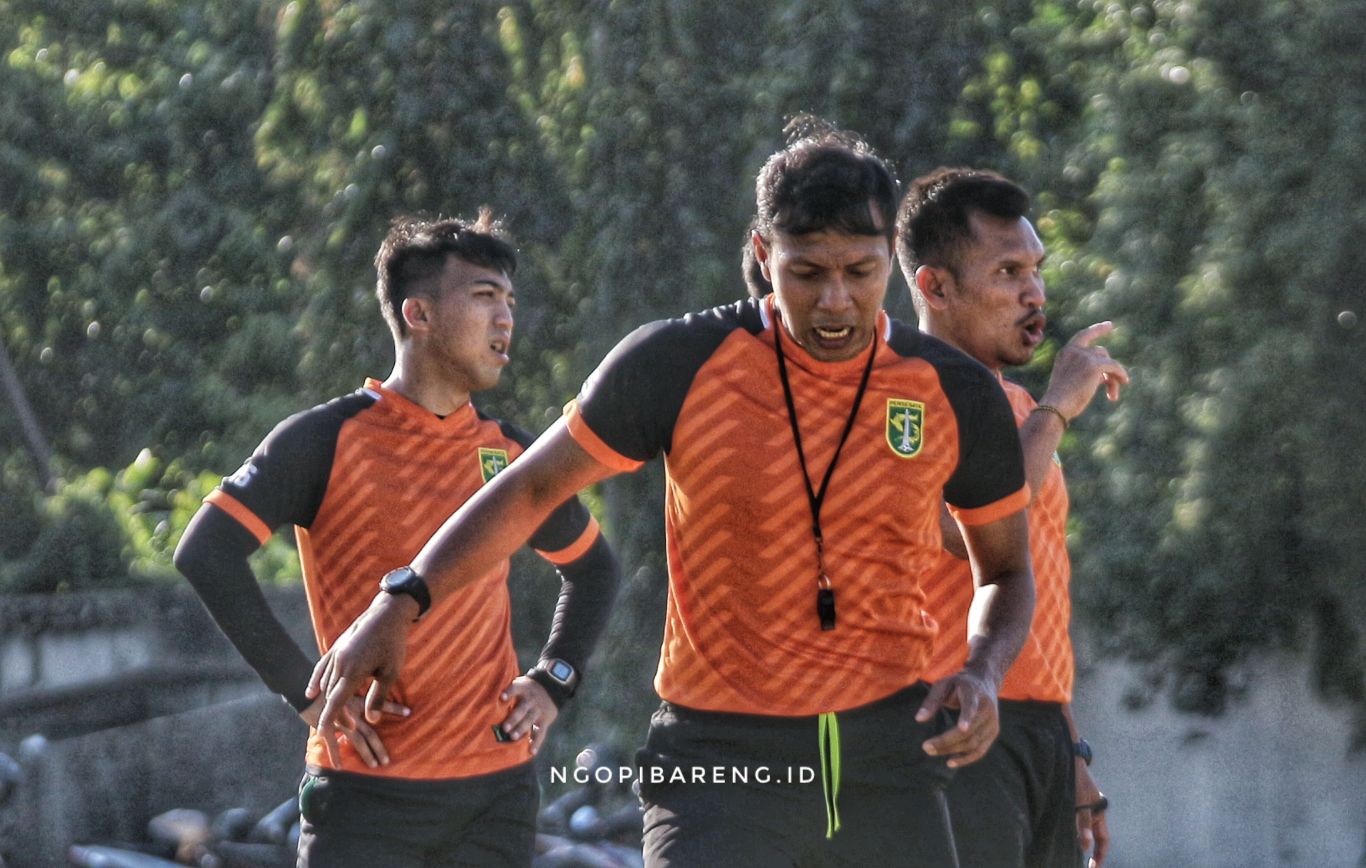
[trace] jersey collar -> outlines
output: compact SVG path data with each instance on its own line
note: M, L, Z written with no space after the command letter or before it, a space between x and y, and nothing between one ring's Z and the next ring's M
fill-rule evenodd
M374 378L366 377L363 390L380 400L387 409L407 421L435 431L439 431L447 433L473 425L477 422L477 415L472 402L467 402L446 417L440 417L399 393L384 387L380 381Z

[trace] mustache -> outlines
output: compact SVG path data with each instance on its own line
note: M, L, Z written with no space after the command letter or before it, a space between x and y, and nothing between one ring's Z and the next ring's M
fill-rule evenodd
M1047 319L1044 308L1040 307L1032 310L1017 321L1016 326L1024 326L1032 324L1037 319L1041 326L1047 323Z

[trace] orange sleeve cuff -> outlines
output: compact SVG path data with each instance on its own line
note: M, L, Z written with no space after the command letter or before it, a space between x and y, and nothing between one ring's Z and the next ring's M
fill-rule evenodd
M271 529L258 517L239 501L226 492L220 489L216 489L204 498L204 502L211 504L225 512L256 537L259 543L263 545L268 541L272 534Z
M590 517L590 521L579 537L570 545L555 551L536 550L538 554L554 565L559 566L570 563L583 556L596 541L600 535L600 528L595 518Z
M566 422L570 434L579 445L591 456L600 463L617 472L633 472L641 467L644 463L622 455L604 442L588 425L579 411L577 401L570 403L566 409Z
M960 509L949 504L950 513L964 525L971 526L984 525L1011 515L1027 507L1030 500L1030 491L1027 483L1014 493L1004 498L984 506L971 509Z

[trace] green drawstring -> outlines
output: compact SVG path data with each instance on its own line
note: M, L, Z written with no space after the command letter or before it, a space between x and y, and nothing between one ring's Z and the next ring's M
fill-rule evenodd
M838 720L834 713L821 713L818 719L818 734L822 773L823 794L827 815L827 827L826 838L830 840L841 827L837 803L839 794L841 771L841 752Z

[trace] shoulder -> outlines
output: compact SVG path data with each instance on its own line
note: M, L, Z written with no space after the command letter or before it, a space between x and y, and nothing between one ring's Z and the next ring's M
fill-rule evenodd
M652 322L640 327L619 342L583 384L576 406L585 426L612 451L640 463L670 448L674 424L699 372L733 334L760 334L765 327L758 302L745 300L676 318Z
M653 352L684 352L695 349L714 348L739 328L754 334L762 332L765 326L757 302L751 299L745 299L734 303L684 315L680 317L655 321L638 327L618 344L618 351L645 348Z
M887 345L902 358L918 358L933 366L946 390L960 388L972 388L984 385L999 386L997 379L986 366L949 344L910 325L893 319Z
M654 321L638 327L617 344L586 382L584 393L593 397L607 383L634 393L641 389L673 391L668 385L686 386L697 371L731 335L740 330L756 335L764 330L764 323L757 303L751 299L670 319Z
M335 398L327 402L291 415L277 425L267 437L264 445L270 449L293 448L308 448L329 441L334 442L343 424L374 405L379 399L379 395L367 389L360 389L353 393Z
M502 438L524 449L530 446L537 436L520 426L506 420L488 415L476 407L475 411L479 420L484 423L495 426Z

